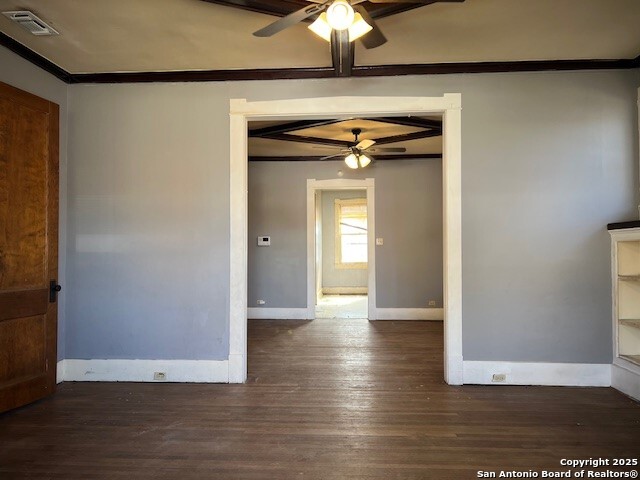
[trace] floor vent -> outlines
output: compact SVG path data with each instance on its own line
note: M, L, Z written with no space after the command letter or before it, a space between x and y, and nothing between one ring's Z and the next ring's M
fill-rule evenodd
M34 35L39 36L43 36L58 35L59 33L53 28L33 13L29 11L9 11L5 12L2 12L5 16L25 29Z

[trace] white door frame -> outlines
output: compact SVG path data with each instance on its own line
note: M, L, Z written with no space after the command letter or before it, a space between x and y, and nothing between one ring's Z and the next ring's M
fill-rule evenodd
M367 293L368 297L368 320L376 320L376 292L375 269L375 181L372 177L363 180L355 179L331 179L325 180L307 179L307 319L315 319L316 289L316 255L315 214L316 192L324 190L365 190L367 201L367 237L368 249L367 253L368 287Z
M320 196L321 190L316 190L314 199L315 205L315 229L313 233L315 240L315 252L314 265L316 269L314 283L316 300L315 301L317 306L323 295L322 291L323 275L323 231L322 204ZM308 231L306 235L310 235Z
M243 383L247 377L247 243L248 239L247 184L248 171L247 130L249 121L365 117L399 116L443 114L443 160L444 254L443 270L444 288L444 375L446 383L458 385L463 383L462 325L461 167L461 94L457 93L434 97L374 97L360 96L311 98L249 102L245 99L230 99L230 240L229 357L229 383Z

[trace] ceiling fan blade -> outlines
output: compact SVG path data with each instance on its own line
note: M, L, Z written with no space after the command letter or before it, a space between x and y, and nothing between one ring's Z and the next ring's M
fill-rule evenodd
M280 19L253 33L254 36L261 37L269 37L318 13L325 9L325 5L327 2L320 4L315 4L307 6Z
M320 158L321 161L327 160L333 158L341 156L343 156L343 153L338 153L340 154L335 154L327 156Z
M322 146L316 145L318 146L311 146L311 149L322 150L335 150L339 148L341 149L340 152L343 153L348 153L352 150L348 149L345 149L340 146L336 145L335 146L329 145Z
M369 148L376 143L375 140L367 139L365 139L361 141L354 147L360 150L365 150Z
M375 152L389 152L402 153L406 152L406 148L402 147L377 147L372 149L368 151Z
M373 29L360 38L360 41L365 48L370 49L378 47L387 42L386 38L374 20L362 5L357 5L353 8L356 12L360 13L363 18Z

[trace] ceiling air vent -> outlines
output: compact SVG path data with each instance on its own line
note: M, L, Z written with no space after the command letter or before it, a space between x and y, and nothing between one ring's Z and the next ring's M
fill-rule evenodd
M25 29L34 35L40 36L51 35L56 35L60 34L56 30L46 23L33 13L29 11L9 11L7 12L2 12L5 16Z

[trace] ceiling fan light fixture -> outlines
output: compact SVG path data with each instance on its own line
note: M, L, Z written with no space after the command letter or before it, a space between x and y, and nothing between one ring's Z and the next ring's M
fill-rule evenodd
M358 162L360 166L360 168L364 168L370 164L371 163L371 159L366 155L364 154L360 154L358 157Z
M373 29L374 28L365 21L360 13L355 13L354 20L352 24L348 29L349 36L349 40L353 41L361 37Z
M353 153L351 153L345 158L345 162L348 167L352 169L357 169L359 166L359 164L357 156Z
M329 42L331 39L331 33L332 29L327 20L326 12L322 12L314 22L308 26L310 30L322 38Z
M336 0L327 8L326 15L328 24L335 30L344 30L350 27L354 23L355 13L350 4L345 0Z
M329 42L331 41L331 36L332 28L328 21L326 12L322 12L314 22L307 27L310 30L325 40ZM373 29L366 21L365 21L360 13L355 13L353 23L348 27L349 41L353 41L361 37Z
M367 155L360 153L351 153L344 158L345 162L348 167L352 169L365 168L371 163L371 159Z

